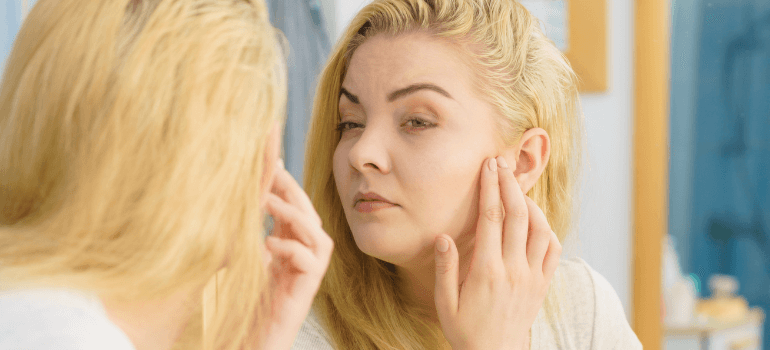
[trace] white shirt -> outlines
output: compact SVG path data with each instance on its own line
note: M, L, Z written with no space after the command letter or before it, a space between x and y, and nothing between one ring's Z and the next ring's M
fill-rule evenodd
M110 321L99 299L77 291L62 289L31 289L23 290L0 291L0 350L15 350L19 349L30 350L101 350L105 349L116 350L136 350L123 331Z
M535 350L557 349L566 350L601 350L608 349L621 350L642 349L642 345L628 323L618 296L607 280L580 258L559 261L561 262L550 285L555 289L558 312L555 322L550 322L542 308L532 325L530 349ZM334 350L330 338L312 311L301 328L291 350Z

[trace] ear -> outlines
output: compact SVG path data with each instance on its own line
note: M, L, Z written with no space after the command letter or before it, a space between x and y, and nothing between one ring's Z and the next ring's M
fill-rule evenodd
M525 193L529 192L537 181L547 165L550 155L550 139L546 131L541 128L532 128L523 133L518 143L502 152L508 164L513 164L513 168L514 174L523 192Z
M281 138L282 138L280 125L275 125L269 134L263 157L264 163L264 171L262 175L260 194L260 200L263 206L266 201L266 194L270 192L272 188L276 168L280 166L278 162L283 162L280 158L281 146Z

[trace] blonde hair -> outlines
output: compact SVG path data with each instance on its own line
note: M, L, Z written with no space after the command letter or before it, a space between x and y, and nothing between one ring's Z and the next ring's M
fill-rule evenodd
M339 349L417 349L436 348L441 338L439 328L423 320L422 312L398 291L399 278L392 265L364 254L357 248L346 220L335 184L332 168L333 155L340 138L335 128L340 118L338 108L341 84L354 51L369 37L379 34L395 36L418 31L448 40L463 49L477 77L476 87L485 86L483 97L496 108L502 140L513 145L528 128L544 128L551 140L551 156L543 174L528 194L544 211L552 228L563 242L572 226L572 204L582 145L582 115L579 105L576 77L565 57L541 32L538 21L521 5L511 0L376 0L359 12L342 36L320 78L308 139L305 176L305 187L321 217L326 218L324 227L335 242L335 251L329 268L316 299L315 308ZM551 305L555 294L550 292L545 304L547 314L554 316Z
M224 266L228 267L219 280L217 312L207 330L218 336L206 347L220 349L240 349L254 337L258 319L263 312L266 275L262 268L263 224L261 197L271 165L264 162L271 129L283 125L286 94L285 70L277 31L269 23L264 1L234 0L38 0L22 27L8 60L0 92L0 279L6 289L34 286L65 286L125 300L142 300L166 296L185 287L201 287Z

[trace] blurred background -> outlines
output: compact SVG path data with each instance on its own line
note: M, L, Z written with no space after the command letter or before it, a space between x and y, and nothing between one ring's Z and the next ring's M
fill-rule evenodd
M572 61L579 75L592 86L583 86L582 101L585 116L586 144L577 233L567 247L569 254L578 255L608 279L617 292L628 317L646 349L770 349L769 324L763 320L770 307L770 185L770 0L656 0L661 7L651 12L641 7L649 0L521 0L542 22L548 36L573 59L577 49L600 53L601 59L587 67ZM288 120L283 142L286 167L301 180L305 135L317 76L333 44L357 11L367 4L369 0L267 0L273 23L285 33L290 43ZM648 151L639 135L648 115L643 112L648 94L658 94L663 124L651 132L663 140L665 153L653 160L653 171L664 175L665 194L653 194L654 206L662 208L661 228L649 236L642 227L646 221L637 198L647 190L640 178L650 169L638 159ZM0 60L3 64L26 11L35 1L4 0L0 6ZM649 76L643 62L651 62L666 79L661 87L649 88L641 82ZM646 39L659 31L666 41ZM646 56L649 43L661 49ZM646 300L654 300L651 312Z
M770 348L770 337L758 341L754 334L768 334L770 324L762 321L770 306L770 189L768 185L770 158L770 0L674 0L672 4L671 58L669 217L670 248L664 252L664 289L669 340L680 347L699 338L714 344L710 348L747 349ZM689 295L694 291L697 296L708 299L691 304ZM678 255L678 267L674 259ZM693 336L700 331L701 337Z

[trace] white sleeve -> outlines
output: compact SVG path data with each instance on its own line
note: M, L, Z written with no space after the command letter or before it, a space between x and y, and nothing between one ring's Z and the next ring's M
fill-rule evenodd
M618 296L614 289L604 277L590 267L589 269L594 286L595 298L595 316L591 349L615 349L619 350L634 349L642 349L642 346L638 338L630 326L625 315L622 305Z
M306 319L303 323L293 344L290 350L334 350L334 349L328 336L317 320L313 311L311 311Z
M71 350L95 350L100 349L135 350L127 336L116 326L110 322L103 310L87 299L74 293L58 291L20 291L0 294L0 349Z

